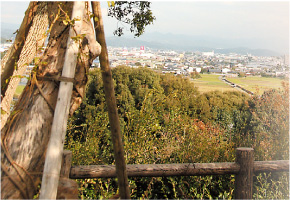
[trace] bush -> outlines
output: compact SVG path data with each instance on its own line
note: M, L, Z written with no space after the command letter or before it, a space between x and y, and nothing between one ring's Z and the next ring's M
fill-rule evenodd
M287 154L286 149L288 142L285 132L288 128L286 124L288 119L286 115L279 116L278 112L287 107L284 101L287 94L282 91L274 91L266 93L261 97L256 96L252 99L240 92L212 92L201 94L189 79L170 75L162 75L146 68L135 69L124 67L113 68L113 77L115 81L115 90L125 152L125 157L128 164L196 163L219 162L233 162L235 158L235 148L239 146L244 145L255 148L256 160L286 158ZM97 69L89 74L90 80L84 102L69 121L66 142L66 147L73 152L73 164L77 165L108 164L115 164L110 136L109 123L100 70ZM234 186L234 176L177 177L139 178L129 178L131 198L232 198ZM110 198L118 193L116 179L88 179L79 181L81 198ZM285 184L278 181L289 179L285 175L276 180L272 175L268 177L257 177L255 183L256 198L260 197L264 188L282 189L275 195L275 191L266 193L266 197L285 197ZM278 120L273 120L270 115L265 118L265 112L269 113L269 109ZM283 144L277 142L278 137L283 137ZM280 129L279 133L272 135L273 131ZM274 104L273 98L280 101ZM267 120L272 124L264 125ZM264 153L271 148L271 153Z

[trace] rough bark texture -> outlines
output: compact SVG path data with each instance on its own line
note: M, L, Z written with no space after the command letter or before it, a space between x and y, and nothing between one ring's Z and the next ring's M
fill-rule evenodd
M129 177L157 177L180 176L185 176L208 175L218 175L233 174L238 173L239 169L239 165L233 162L226 162L222 163L194 163L172 164L147 164L131 165L127 165L127 173ZM114 165L91 165L87 166L72 166L70 173L70 178L76 179L80 178L84 179L85 178L110 178L117 177L116 170Z
M67 150L64 150L63 155L61 170L60 174L60 178L57 191L57 195L56 199L78 199L78 185L76 181L71 179L69 179L69 175L71 166L72 156L72 152Z
M147 164L131 165L127 165L127 171L128 177L157 177L178 176L213 175L238 174L240 167L237 163L231 162L225 162L223 163L195 163L173 164ZM114 165L91 165L85 166L79 165L81 166L72 166L70 170L70 178L74 179L97 178L113 178L117 177L116 170ZM254 161L254 173L271 172L289 172L289 160L279 160L275 161Z
M269 172L289 172L289 160L278 160L274 161L254 161L254 173Z
M51 131L51 135L46 152L46 156L41 184L40 194L39 199L55 199L57 195L57 192L61 168L61 163L63 154L63 150L65 139L66 130L73 87L73 82L69 81L61 80L57 99ZM65 77L67 79L73 79L75 75L75 70L78 58L79 51L80 47L78 40L72 39L81 33L82 24L84 20L85 10L86 5L84 1L75 1L73 6L72 15L71 19L80 19L74 22L74 26L70 28L69 33L69 37L67 43L67 47L62 72L62 77Z
M242 148L237 148L236 155L236 162L240 165L240 169L239 173L236 174L235 181L235 199L252 199L253 197L253 190L254 160L254 149L252 148L246 148L240 147Z
M39 183L42 173L46 148L50 135L54 109L58 91L59 83L58 79L61 74L68 36L69 26L63 24L63 18L59 18L54 24L51 30L48 44L40 63L48 63L46 64L40 64L34 75L25 88L19 100L2 131L1 136L1 191L1 197L18 199L21 198L32 198L36 191L36 187ZM83 23L82 33L87 35L82 40L82 47L81 60L77 64L74 88L72 97L70 113L73 113L81 103L81 99L84 94L87 78L86 73L93 60L100 52L100 47L97 42L93 39L93 28L91 22L87 19L87 23ZM49 20L51 24L59 9L59 2L48 2ZM73 2L61 2L61 7L70 17L72 8Z
M24 45L19 56L19 58L15 64L10 61L14 59L9 60L6 67L8 68L4 71L3 76L3 81L6 81L5 77L10 81L6 84L5 84L1 91L4 96L1 103L1 108L3 112L1 114L1 130L5 124L7 119L10 114L10 107L13 97L13 96L20 81L21 77L25 72L27 66L31 63L37 52L38 48L42 47L46 38L45 33L48 26L48 22L47 3L45 2L40 2L36 4L37 9L34 15L32 25L30 26L29 31L25 39ZM10 75L11 69L13 69L12 77L7 77L5 76ZM5 73L9 71L9 74ZM1 82L3 85L2 79Z
M102 72L102 79L104 84L105 96L108 109L109 118L111 134L114 152L114 156L116 164L117 177L118 179L119 192L121 199L130 199L130 194L127 174L126 169L126 164L124 155L124 151L121 133L120 124L117 108L116 99L114 90L114 86L111 69L110 68L108 54L103 25L100 2L92 2L92 8L94 16L99 20L94 20L94 22L96 33L96 37L97 41L101 44L102 50L99 59Z

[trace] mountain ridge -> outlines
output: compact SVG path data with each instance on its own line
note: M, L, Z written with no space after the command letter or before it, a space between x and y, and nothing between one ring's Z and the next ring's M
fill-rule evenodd
M199 51L204 52L209 51L213 51L217 53L221 53L226 54L230 53L245 54L251 54L257 56L279 56L283 54L271 50L258 48L250 48L241 46L235 47L228 46L224 47L218 47L222 45L212 45L216 47L211 47L207 41L202 47L202 40L198 43L194 44L195 41L186 43L184 40L183 42L177 38L173 43L172 40L164 40L166 39L160 40L149 39L133 38L112 36L107 38L107 45L115 47L134 47L143 46L155 49L171 50L186 51L193 51L191 52Z
M279 56L284 55L278 52L271 50L260 48L252 48L248 47L244 44L251 42L244 39L236 40L238 39L219 38L211 36L193 36L180 34L152 32L143 34L140 38L130 38L126 36L119 37L117 36L111 36L107 37L107 42L108 46L119 47L134 47L143 46L155 49L173 50L184 51L193 51L191 52L200 51L214 51L217 53L221 53L225 54L229 53L246 54L251 54L257 56ZM19 28L19 25L1 22L1 38L9 39L17 35L12 34Z

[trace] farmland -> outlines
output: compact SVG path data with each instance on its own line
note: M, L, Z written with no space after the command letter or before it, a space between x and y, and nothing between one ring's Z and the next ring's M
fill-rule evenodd
M16 90L14 94L14 97L19 98L19 97L21 94L25 86L23 85L18 85Z
M231 78L226 78L230 81L241 86L242 87L253 92L254 93L261 94L266 90L273 89L277 89L282 88L282 81L286 81L289 82L289 80L285 79L276 78L264 77L253 76L251 77Z
M198 79L194 79L193 81L196 87L198 87L200 92L203 93L211 91L218 90L223 92L228 91L234 91L235 89L230 86L219 79L220 75L205 74L201 74L201 78Z
M244 88L253 92L253 93L262 94L265 90L272 89L278 89L282 87L282 81L286 81L290 82L286 79L274 78L263 77L254 76L250 77L227 78L227 80L239 85ZM219 75L207 74L201 74L201 78L193 80L194 84L198 87L200 92L203 93L211 91L218 90L223 92L228 91L232 91L236 90L236 89L223 82L219 77L221 76Z

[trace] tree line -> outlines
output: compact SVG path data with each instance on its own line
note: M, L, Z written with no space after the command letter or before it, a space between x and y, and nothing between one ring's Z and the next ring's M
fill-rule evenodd
M255 160L273 160L288 159L288 152L289 138L288 133L289 127L288 84L284 82L280 90L267 90L263 95L251 97L238 91L222 92L218 91L203 93L187 78L168 74L163 75L142 67L135 69L124 66L120 66L112 70L115 88L117 104L124 144L126 163L131 164L153 164L176 163L215 162L234 161L235 157L234 148L242 146L255 148ZM81 165L102 164L114 164L113 150L110 137L108 116L100 70L96 69L89 74L89 82L84 101L69 121L65 147L73 151L73 164ZM130 178L129 182L132 198L231 198L233 194L234 176L206 176L208 177ZM260 174L255 180L255 198L286 198L288 194L288 175L270 175ZM92 179L92 180L79 181L81 197L102 198L109 198L117 193L115 179ZM264 181L268 184L265 187ZM263 193L266 188L267 192Z

